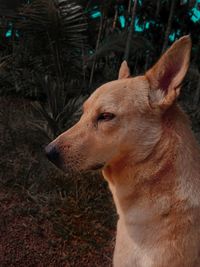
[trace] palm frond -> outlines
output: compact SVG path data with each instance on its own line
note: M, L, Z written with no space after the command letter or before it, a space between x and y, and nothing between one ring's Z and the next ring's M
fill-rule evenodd
M42 102L34 102L33 107L36 111L40 113L46 123L43 128L47 135L52 139L54 138L64 130L70 127L76 118L77 116L77 111L82 103L84 98L78 95L78 93L76 97L70 97L68 93L65 89L66 86L64 81L61 80L56 82L46 75L45 77L37 76L38 84L39 82L46 92L47 100L46 104Z
M98 49L95 54L93 54L90 58L91 61L95 56L98 58L102 57L107 56L112 52L117 53L124 53L126 42L127 37L127 33L125 32L115 32L115 33L108 35L102 43L100 44ZM144 52L153 50L153 47L151 43L146 38L139 36L134 36L134 34L131 40L130 51L130 55L136 55L134 54L140 55L144 55Z
M34 34L41 38L50 38L50 41L55 42L65 42L65 45L70 46L74 48L79 48L84 42L86 38L84 34L86 32L87 26L86 19L82 7L75 2L68 0L33 0L32 3L24 5L20 10L21 21L18 24L18 28L26 35L30 35Z

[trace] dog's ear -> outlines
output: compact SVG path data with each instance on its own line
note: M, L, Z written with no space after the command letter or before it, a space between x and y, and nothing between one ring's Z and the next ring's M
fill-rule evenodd
M149 97L151 106L158 105L162 108L166 108L170 106L175 100L180 92L181 84L188 69L189 62L190 58L191 44L191 40L189 36L184 36L178 40L164 53L156 64L145 74L150 84L150 90Z
M121 65L120 68L118 76L118 79L121 79L130 77L130 72L127 62L124 60Z

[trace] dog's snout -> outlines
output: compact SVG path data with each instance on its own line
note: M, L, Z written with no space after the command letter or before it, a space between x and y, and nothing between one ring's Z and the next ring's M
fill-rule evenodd
M58 164L60 161L60 154L58 149L54 146L50 144L45 148L45 152L48 159L53 163L57 165L58 165Z

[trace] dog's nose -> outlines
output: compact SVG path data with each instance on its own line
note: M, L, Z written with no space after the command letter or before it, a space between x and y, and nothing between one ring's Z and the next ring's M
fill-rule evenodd
M60 160L60 156L59 152L57 148L51 144L50 144L46 146L45 151L47 158L53 163L57 165L59 165Z

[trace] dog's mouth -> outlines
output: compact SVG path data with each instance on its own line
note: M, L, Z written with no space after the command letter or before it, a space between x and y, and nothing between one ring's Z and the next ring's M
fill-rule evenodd
M45 148L45 152L48 159L51 162L60 169L65 172L77 172L75 168L74 171L71 165L71 168L69 164L67 167L63 160L62 156L58 148L50 144ZM90 166L85 170L83 169L82 171L96 171L101 169L105 166L105 162L101 163L96 163ZM78 170L81 171L80 169Z
M102 169L105 165L105 163L99 163L92 165L87 169L89 170L96 171Z
M67 173L73 173L71 174L75 173L74 174L82 172L80 173L87 173L93 171L99 171L103 169L105 165L105 163L99 163L97 164L92 165L85 169L75 169L68 167L70 166L65 166L64 164L60 164L58 167L58 165L56 166L64 172Z

